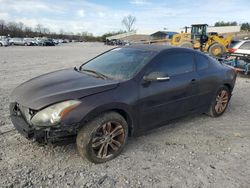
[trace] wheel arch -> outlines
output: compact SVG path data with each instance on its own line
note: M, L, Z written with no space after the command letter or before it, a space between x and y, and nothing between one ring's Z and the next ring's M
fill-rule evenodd
M129 115L130 114L123 109L119 109L119 108L117 109L112 109L108 111L112 111L116 112L122 116L126 121L128 125L128 134L130 137L133 133L133 122L132 117Z
M208 44L207 51L209 51L210 47L214 45L215 44L220 44L216 41L214 41L210 44Z
M114 105L114 104L110 106L102 106L92 110L87 114L84 117L81 121L80 124L79 129L83 126L88 122L95 118L104 113L111 112L115 112L121 115L126 121L128 125L128 127L129 133L128 131L129 136L132 136L134 132L134 128L135 124L136 124L135 119L132 115L131 109L130 111L126 106L120 105Z
M229 89L230 93L231 93L233 89L232 85L228 83L224 83L223 85L227 87Z

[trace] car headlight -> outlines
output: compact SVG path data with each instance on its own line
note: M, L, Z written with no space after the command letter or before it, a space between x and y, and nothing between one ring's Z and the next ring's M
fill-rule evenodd
M61 102L50 106L36 113L31 119L31 123L36 126L52 126L58 124L64 116L81 103L80 101L76 100L69 100L67 101Z

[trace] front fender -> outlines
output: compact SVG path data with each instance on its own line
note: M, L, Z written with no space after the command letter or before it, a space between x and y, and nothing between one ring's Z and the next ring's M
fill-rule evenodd
M133 131L136 124L137 126L137 122L135 116L134 118L134 114L137 114L135 108L134 110L133 105L127 104L126 102L122 102L115 100L115 97L112 97L112 93L111 91L109 92L105 92L98 94L93 95L82 99L82 103L74 109L67 114L62 120L61 124L63 125L61 126L68 126L74 124L76 125L76 129L78 130L87 123L87 122L101 114L108 111L112 111L123 112L120 114L126 117L124 118L128 121L129 127L130 125Z

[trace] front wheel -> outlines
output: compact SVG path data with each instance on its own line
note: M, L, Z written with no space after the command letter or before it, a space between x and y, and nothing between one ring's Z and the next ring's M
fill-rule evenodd
M222 45L218 43L216 43L212 44L209 48L208 51L211 56L217 57L223 55L225 52L225 47Z
M229 91L228 87L224 86L217 91L216 95L213 100L208 113L210 116L215 117L221 116L225 111L228 105L231 95L230 91Z
M115 112L109 112L101 115L91 121L82 127L82 129L78 132L77 137L76 144L77 142L77 148L79 153L82 158L86 158L90 161L96 163L102 163L112 159L119 155L122 151L126 143L128 135L128 127L127 123L123 117L119 114Z

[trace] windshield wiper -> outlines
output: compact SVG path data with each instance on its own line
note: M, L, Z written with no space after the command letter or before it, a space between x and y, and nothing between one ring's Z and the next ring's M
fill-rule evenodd
M109 78L107 76L101 73L94 71L96 70L84 69L80 69L80 71L83 71L95 74L96 75L101 78L105 79Z

